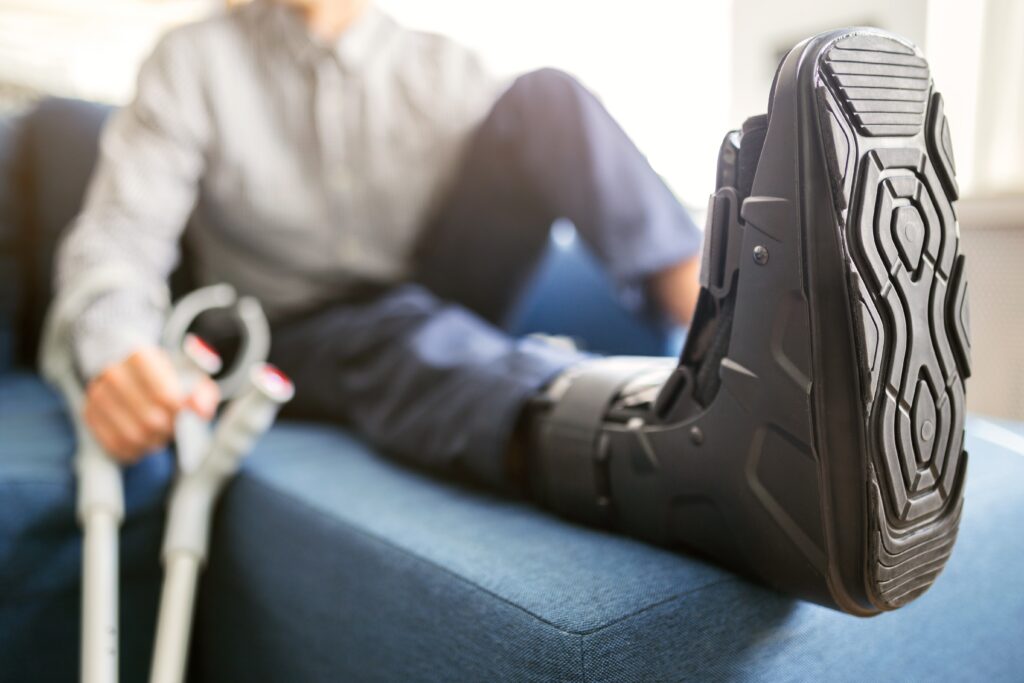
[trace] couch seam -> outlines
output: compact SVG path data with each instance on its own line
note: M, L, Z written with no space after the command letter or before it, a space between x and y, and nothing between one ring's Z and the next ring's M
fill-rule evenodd
M597 627L587 630L577 632L584 637L594 635L608 628L652 610L691 596L706 589L713 588L725 584L733 584L740 583L740 578L733 576L725 576L713 581L677 594L672 595L644 606L624 615L615 618Z
M564 628L524 607L435 561L409 549L405 548L378 534L359 527L348 521L334 517L318 507L272 485L263 480L242 472L240 476L296 506L310 510L320 517L350 530L361 536L368 538L441 571L467 585L472 587L558 631L563 634L584 637L616 624L651 609L685 597L698 591L735 579L728 577L711 582L665 598L618 617L595 628L583 630L572 630Z
M580 661L580 674L582 683L587 683L588 676L585 661L585 641L586 635L580 634L578 638Z

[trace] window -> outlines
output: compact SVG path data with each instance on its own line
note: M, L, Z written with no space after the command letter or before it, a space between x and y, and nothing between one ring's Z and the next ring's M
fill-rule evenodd
M813 0L681 2L639 0L629 3L597 3L584 0L521 0L501 3L458 0L377 0L381 6L407 25L450 35L478 50L497 71L510 74L544 66L556 66L574 74L597 94L684 202L701 209L712 188L718 144L728 129L738 127L745 116L763 112L773 71L783 52L806 35L839 25L874 24L910 37L927 51L937 80L945 95L964 195L1024 192L1024 43L1024 4L1013 0L983 0L967 3L956 0L861 0L839 4ZM117 102L129 98L138 66L162 31L238 1L209 0L0 0L0 101L16 89Z

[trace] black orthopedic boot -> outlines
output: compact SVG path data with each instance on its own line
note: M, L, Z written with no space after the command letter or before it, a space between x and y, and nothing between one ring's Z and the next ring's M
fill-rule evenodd
M788 593L854 614L869 615L902 606L929 588L951 553L958 527L967 459L963 451L964 381L970 371L965 272L954 205L958 193L947 122L924 57L907 41L874 29L848 29L821 34L798 45L782 60L772 89L768 115L753 118L723 141L716 192L710 202L698 313L679 364L613 358L576 367L553 384L534 424L533 487L541 502L562 514L660 543L692 549Z

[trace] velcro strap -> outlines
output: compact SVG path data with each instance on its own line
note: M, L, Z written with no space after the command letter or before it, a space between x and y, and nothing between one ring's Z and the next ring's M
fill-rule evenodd
M738 266L739 251L742 245L742 227L739 216L741 202L735 189L731 187L724 187L710 196L706 222L700 279L702 285L717 299L724 299L729 293L732 286L733 276Z
M617 357L591 361L573 370L579 373L545 419L540 439L542 477L545 503L557 513L596 525L608 520L608 491L606 477L602 476L597 443L605 416L611 403L623 387L639 373L650 370L652 359L637 357Z

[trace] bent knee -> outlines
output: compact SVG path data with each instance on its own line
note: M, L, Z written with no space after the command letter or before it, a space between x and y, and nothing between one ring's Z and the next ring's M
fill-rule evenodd
M563 103L566 98L577 99L584 95L589 96L589 91L572 75L559 69L547 67L526 73L518 77L509 88L507 96L517 99L521 98L525 101L534 106Z

